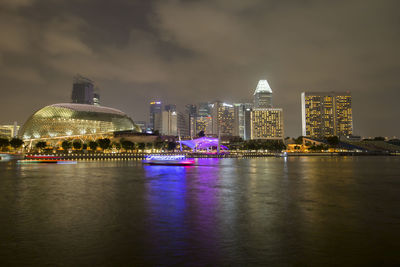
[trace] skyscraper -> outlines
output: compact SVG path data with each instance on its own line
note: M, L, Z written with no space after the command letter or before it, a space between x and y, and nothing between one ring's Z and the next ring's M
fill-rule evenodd
M159 129L159 130L162 135L169 135L176 136L178 135L177 130L177 111L165 110L161 112L161 129ZM157 113L156 117L158 115Z
M73 87L71 99L73 104L74 103L85 104L89 104L93 105L94 103L94 82L91 80L87 78L80 75L76 75L73 80Z
M235 110L233 105L225 103L218 101L216 101L216 102L212 104L212 124L213 134L218 135L220 132L221 136L232 136L234 135L235 123Z
M267 81L268 80L260 80L255 90L254 95L254 108L251 112L251 139L283 139L284 132L283 119L283 110L279 108L272 108L272 90Z
M151 103L150 101L150 105L149 124L149 128L154 130L158 130L160 129L156 129L156 114L160 114L159 115L157 119L157 124L161 124L158 122L161 121L162 103L159 101L152 101ZM162 125L157 125L157 128L160 128L161 126Z
M244 140L249 140L251 136L251 111L253 107L253 103L236 103L234 104L235 110L235 131L234 135L240 137Z
M278 108L265 108L261 109L254 109L251 113L251 139L283 139L284 135L283 120L283 114L282 109Z
M302 135L305 136L317 138L324 138L334 136L348 136L353 134L352 104L352 98L350 92L304 92L301 94L302 116Z
M267 81L268 80L260 80L258 83L256 88L254 92L254 108L271 108L272 106L272 90L270 86Z

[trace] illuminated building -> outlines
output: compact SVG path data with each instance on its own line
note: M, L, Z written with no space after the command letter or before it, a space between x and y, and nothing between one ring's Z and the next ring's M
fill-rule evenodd
M175 111L167 110L169 111L165 110L161 112L161 127L159 130L159 132L163 135L169 135L176 136L178 135L177 130L177 112Z
M95 88L93 95L93 105L100 106L100 96L99 89L97 88Z
M83 104L61 103L63 104L54 104L43 108L34 113L27 121L21 129L19 135L25 140L34 139L75 137L84 136L92 136L112 133L118 131L134 131L141 132L140 128L123 112L113 108Z
M162 103L159 101L154 101L150 102L150 109L149 124L149 128L152 129L156 130L156 127L158 130L161 126L160 123L161 119ZM156 121L156 116L157 118L156 114L160 114L159 115ZM157 121L157 125L156 124Z
M249 140L251 135L251 111L253 107L253 103L236 103L235 105L234 103L235 111L235 130L234 134L235 136L239 136L244 140Z
M196 134L196 123L197 109L196 105L192 104L187 104L185 107L185 115L187 118L188 127L188 131L190 136L195 136Z
M0 137L7 138L13 138L17 136L20 126L17 125L17 122L14 122L14 125L0 125Z
M203 102L198 104L197 114L198 116L207 117L211 116L212 105L211 104L207 102Z
M199 132L203 131L205 135L209 135L213 134L213 121L211 116L197 116L196 119L196 136Z
M260 80L258 83L254 93L254 108L272 108L272 90L270 86L267 81L268 80Z
M71 96L72 103L84 104L88 104L93 105L94 103L94 82L91 80L85 77L78 75L77 74L74 78L73 83L72 98ZM96 97L96 101L98 105L99 96L97 92Z
M251 139L283 139L284 135L283 120L283 113L282 109L278 108L266 108L262 109L253 109L251 112Z
M352 99L350 92L303 92L301 96L302 114L302 135L305 136L317 138L324 138L334 136L348 136L352 135L353 131L352 109L351 105Z
M218 101L216 101L216 102L212 104L212 128L213 134L217 135L219 134L222 136L232 136L234 135L235 123L235 110L233 105L225 103Z
M178 110L177 115L177 121L178 135L183 136L190 136L189 125L189 115L188 117L186 113L179 112Z

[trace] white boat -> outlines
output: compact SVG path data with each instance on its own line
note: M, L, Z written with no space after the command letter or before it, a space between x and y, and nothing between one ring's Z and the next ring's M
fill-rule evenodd
M192 165L196 162L192 159L188 159L185 155L149 155L142 161L144 164L155 165L166 165L183 166L187 166Z

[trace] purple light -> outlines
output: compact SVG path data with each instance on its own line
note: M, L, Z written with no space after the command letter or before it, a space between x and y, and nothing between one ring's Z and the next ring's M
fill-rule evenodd
M218 145L218 138L205 137L201 137L193 140L189 140L181 141L182 144L187 146L193 149L206 149L212 147L217 147ZM228 150L228 148L226 146L220 145L220 147L226 150Z

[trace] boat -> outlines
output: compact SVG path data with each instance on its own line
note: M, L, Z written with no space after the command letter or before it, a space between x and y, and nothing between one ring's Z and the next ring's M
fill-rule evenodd
M40 155L38 156L26 156L25 159L19 160L16 162L19 164L41 164L45 163L52 164L76 164L77 162L78 161L68 160L64 160L59 157L54 156Z
M163 165L184 166L189 166L194 164L196 162L192 159L188 159L185 155L149 155L143 160L143 164L156 165Z

